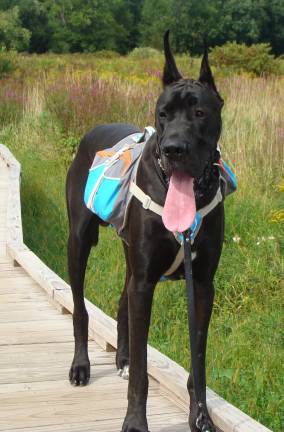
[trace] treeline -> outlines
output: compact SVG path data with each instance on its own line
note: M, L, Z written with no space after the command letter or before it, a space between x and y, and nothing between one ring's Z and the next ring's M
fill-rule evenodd
M210 46L221 45L228 41L250 44L255 43L269 43L274 54L278 55L284 53L284 0L278 0L87 0L0 0L0 47L38 53L50 51L59 53L78 52L92 52L100 50L113 50L125 54L137 46L150 46L160 49L162 45L162 35L167 28L171 29L173 46L177 52L189 51L193 54L199 54L202 50L204 37Z

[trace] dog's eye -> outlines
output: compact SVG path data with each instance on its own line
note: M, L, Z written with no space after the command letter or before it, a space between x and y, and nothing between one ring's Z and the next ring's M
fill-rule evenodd
M202 110L198 109L197 111L196 109L195 115L196 113L196 117L204 117L204 112Z
M162 110L159 114L159 117L163 119L167 117L167 114L163 111Z

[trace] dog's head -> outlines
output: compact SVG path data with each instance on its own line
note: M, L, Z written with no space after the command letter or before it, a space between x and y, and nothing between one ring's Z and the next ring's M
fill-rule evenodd
M169 45L169 32L167 31L164 37L165 63L163 77L163 83L164 89L158 100L156 108L156 127L158 135L158 142L161 161L167 176L170 177L175 170L195 178L200 177L203 173L217 147L217 143L221 132L221 112L223 104L223 100L217 91L208 60L208 54L206 48L202 59L199 80L184 79L179 72Z

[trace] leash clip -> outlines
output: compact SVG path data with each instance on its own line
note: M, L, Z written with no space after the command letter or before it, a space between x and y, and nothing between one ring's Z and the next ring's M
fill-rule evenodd
M147 210L148 208L149 210L152 200L150 196L146 195L144 198L144 200L142 204L142 207Z

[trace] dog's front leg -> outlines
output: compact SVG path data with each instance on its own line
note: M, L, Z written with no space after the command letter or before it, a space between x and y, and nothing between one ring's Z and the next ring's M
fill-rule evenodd
M141 279L137 279L132 275L129 282L128 289L129 321L130 362L128 396L128 407L126 416L123 425L122 432L148 432L148 428L146 416L146 406L148 391L147 358L147 343L151 312L152 302L154 289L154 285Z
M195 432L199 431L206 432L212 432L216 430L208 413L206 402L206 371L205 367L206 353L206 349L208 329L212 311L214 296L214 288L213 283L201 283L195 280L194 282L195 300L196 332L197 330L197 349L198 361L196 374L197 378L197 382L194 383L192 371L188 381L188 389L190 397L190 408L189 423L191 432ZM200 400L197 402L196 393L199 394Z

